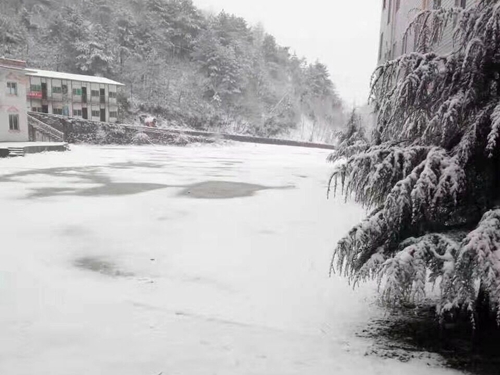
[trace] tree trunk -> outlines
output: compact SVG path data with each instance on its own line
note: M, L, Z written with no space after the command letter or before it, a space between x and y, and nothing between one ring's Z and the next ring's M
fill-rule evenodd
M483 331L496 327L496 319L494 315L489 294L481 284L476 304L476 330Z

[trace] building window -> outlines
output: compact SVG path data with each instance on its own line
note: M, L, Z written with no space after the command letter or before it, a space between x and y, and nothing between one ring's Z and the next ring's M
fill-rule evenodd
M82 94L82 89L80 88L74 88L73 91L73 95L77 96L81 96Z
M116 111L110 111L109 116L111 118L117 118L118 116L118 112Z
M440 0L434 0L433 3L433 7L434 9L438 9L442 7L442 1Z
M12 131L18 131L20 130L19 125L19 115L17 114L9 114L9 130Z
M7 82L7 94L10 95L18 95L17 84L18 83L12 82Z
M109 95L109 98L115 98L117 97L117 93L116 92L112 92L110 91L108 95Z
M53 108L53 114L56 115L62 115L63 113L63 112L62 108Z
M32 84L30 87L30 91L35 92L41 92L42 90L42 86L37 84Z
M91 96L94 97L99 97L100 95L100 94L99 90L91 90Z
M73 112L73 116L76 117L82 117L82 110L80 109L74 109Z
M37 112L42 113L43 111L44 110L40 107L32 107L31 111L33 112Z
M92 110L92 117L100 117L100 111L98 110Z
M52 89L52 93L56 94L60 94L62 93L62 89L61 87L57 87L53 86Z

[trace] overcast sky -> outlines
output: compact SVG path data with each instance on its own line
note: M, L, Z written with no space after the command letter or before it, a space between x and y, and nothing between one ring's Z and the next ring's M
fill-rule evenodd
M313 63L317 58L328 66L339 93L347 103L361 105L365 103L368 96L370 76L376 65L378 48L381 11L381 0L232 0L193 0L199 7L217 13L222 9L245 18L252 25L261 22L269 33L275 36L281 45L288 46L300 56L304 56Z

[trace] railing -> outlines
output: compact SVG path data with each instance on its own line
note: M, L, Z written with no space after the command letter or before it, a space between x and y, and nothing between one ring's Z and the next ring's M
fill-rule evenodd
M96 104L107 104L108 102L107 97L105 96L100 95L98 96L92 96L90 97L91 103Z
M55 141L63 142L64 140L64 133L63 133L56 129L41 121L30 115L28 115L28 121L29 125L33 126L33 128Z
M27 92L27 99L44 100L55 102L63 102L84 103L88 103L90 99L90 104L116 104L118 99L105 96L99 96L75 95L73 96L69 94L44 94L41 92Z
M40 99L40 101L43 97L43 93L40 91L31 91L27 93L27 97L30 99Z

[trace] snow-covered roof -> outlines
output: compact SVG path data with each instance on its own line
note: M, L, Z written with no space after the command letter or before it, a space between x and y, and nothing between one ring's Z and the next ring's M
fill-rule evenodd
M36 77L40 77L65 80L78 81L93 83L115 85L120 86L124 86L124 84L102 77L75 74L60 72L41 70L35 69L31 69L25 73L29 76Z
M0 64L0 68L4 69L20 71L24 71L26 69L22 68L9 65L6 65Z

